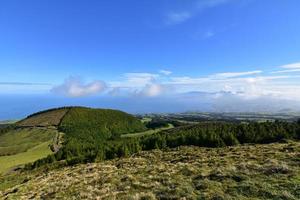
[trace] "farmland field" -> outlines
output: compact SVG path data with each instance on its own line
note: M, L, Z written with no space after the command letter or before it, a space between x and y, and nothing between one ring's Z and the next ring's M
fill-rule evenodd
M56 130L52 130L37 128L26 128L24 129L20 129L12 130L0 136L0 173L5 172L11 168L16 166L25 164L47 156L52 153L49 146L53 141L54 136L55 137L58 132Z

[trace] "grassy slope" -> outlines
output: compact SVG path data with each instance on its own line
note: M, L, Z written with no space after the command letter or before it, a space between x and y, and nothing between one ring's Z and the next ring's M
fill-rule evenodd
M52 141L51 139L50 141L44 142L32 148L25 152L19 153L15 155L7 156L0 156L0 164L1 162L0 169L0 173L4 173L6 172L11 168L16 166L21 165L32 162L41 158L45 157L53 152L50 150L49 145Z
M24 128L10 131L0 136L0 173L7 171L9 168L31 162L44 157L51 153L51 151L48 146L52 141L55 136L56 136L57 132L56 130L50 130L38 128Z
M120 137L124 138L135 137L139 137L149 135L153 135L151 134L157 133L161 131L166 130L173 128L175 127L171 124L167 124L169 125L166 127L158 128L156 129L152 129L141 132L126 134L125 134Z
M30 116L25 119L18 122L17 123L18 126L23 126L27 127L36 126L46 126L44 127L51 126L58 126L61 120L70 108L62 108L60 109L56 109L39 113L38 114L34 114Z
M40 144L41 143L51 140L55 135L55 131L51 130L34 128L25 128L23 129L18 129L10 131L0 136L0 156L11 155L24 152L33 147Z
M17 199L21 198L45 199L49 198L68 199L96 199L96 197L103 199L179 199L184 197L188 199L276 199L300 199L300 142L290 142L286 143L276 143L264 145L248 145L220 148L181 147L176 149L168 150L164 152L157 150L139 153L132 157L102 162L63 168L50 171L34 171L0 178L0 190L2 189L2 197L0 192L0 198Z

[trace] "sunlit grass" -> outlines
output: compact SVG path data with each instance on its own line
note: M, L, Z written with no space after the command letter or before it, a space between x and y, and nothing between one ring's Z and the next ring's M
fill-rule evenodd
M51 130L36 128L26 128L24 129L19 129L10 131L0 136L0 173L6 172L11 168L28 163L32 162L36 160L44 157L52 153L49 146L53 141L53 139L58 132L55 130Z
M167 127L163 127L154 129L151 129L146 131L135 133L133 133L121 135L122 138L135 137L140 137L142 136L154 134L164 130L167 130L175 127L171 124L167 124L169 125Z
M45 142L38 145L32 148L25 152L16 154L17 155L5 156L1 156L0 159L0 164L1 162L0 169L0 173L6 172L6 171L12 167L24 164L29 163L41 158L45 157L50 154L52 153L49 147L49 144L53 141L51 140L46 142Z
M147 151L138 153L131 157L95 163L85 164L54 169L50 171L42 168L0 178L0 197L11 199L27 198L38 199L52 198L63 199L187 199L239 199L243 200L262 199L288 199L295 200L300 198L300 153L300 142L288 141L284 143L278 143L259 145L240 145L231 147L215 148L193 147L181 147L173 149Z

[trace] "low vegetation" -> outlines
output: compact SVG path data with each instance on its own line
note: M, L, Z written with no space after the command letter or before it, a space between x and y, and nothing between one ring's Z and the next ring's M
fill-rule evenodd
M62 108L52 109L44 111L43 111L30 115L26 118L25 119L18 122L17 121L17 126L22 127L37 127L35 126L41 127L58 126L60 123L62 119L71 107L66 107Z
M230 199L243 200L262 199L266 200L277 199L286 199L295 200L300 199L300 142L287 141L283 143L277 143L253 145L240 145L229 147L213 148L185 146L171 149L146 151L142 151L130 157L89 164L81 164L70 167L63 167L51 170L47 166L31 171L26 171L0 178L0 199L109 199L202 199L215 200Z
M13 155L15 154L24 152L33 147L39 145L39 144L44 142L49 141L55 136L56 132L51 130L35 128L26 128L24 129L17 129L7 132L7 133L0 136L0 156L6 156Z
M122 138L137 137L145 136L150 135L163 131L168 130L174 128L174 125L169 123L167 125L156 127L152 127L154 128L141 132L133 133L121 135Z
M51 152L49 145L53 143L53 138L59 133L55 130L53 130L38 128L26 128L22 129L18 128L13 129L8 131L0 135L0 173L4 172L13 167L31 162L33 162L38 159L48 156Z

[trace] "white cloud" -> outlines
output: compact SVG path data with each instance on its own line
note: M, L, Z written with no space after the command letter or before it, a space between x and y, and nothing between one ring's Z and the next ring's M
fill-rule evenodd
M160 95L162 91L163 87L158 83L160 78L160 74L146 73L126 73L122 75L123 79L119 81L117 81L109 82L109 84L112 89L109 93L110 95L119 96L117 95L124 96L137 96L142 96L151 97ZM164 71L164 73L169 73L169 71ZM160 73L162 73L161 70Z
M300 69L292 69L288 70L282 70L271 72L274 73L289 73L296 72L300 72Z
M300 76L258 76L252 76L242 77L250 73L246 72L239 72L237 73L222 73L222 76L211 75L204 77L197 78L189 77L171 77L170 81L169 81L164 84L175 85L177 91L184 92L196 91L213 92L224 91L232 93L244 98L258 98L262 96L272 96L277 98L296 99L300 100L300 84L297 85ZM257 75L254 72L253 75Z
M125 73L124 76L126 80L129 84L136 86L134 87L143 86L154 81L155 79L159 77L159 75L158 74L144 73Z
M226 80L230 79L235 78L235 79L240 77L252 75L257 75L263 72L259 70L255 70L257 71L236 72L229 72L213 74L205 77L194 78L186 76L182 77L172 77L171 80L170 84L201 84L209 82L219 82L225 79Z
M109 86L112 88L119 88L119 90L130 90L131 92L137 90L135 89L140 89L144 87L148 84L154 83L160 76L159 74L145 73L126 73L122 75L120 80L116 81L111 81L109 82Z
M221 78L230 78L244 76L250 75L254 75L262 73L262 71L258 70L254 71L250 71L242 72L232 72L218 73L212 76L212 77Z
M300 69L300 62L298 63L294 63L281 66L281 68L290 69Z
M300 62L298 63L294 63L280 66L278 67L283 69L285 70L280 70L272 72L273 73L287 73L296 72L300 72Z
M149 97L153 97L161 95L164 89L162 85L153 83L154 84L148 84L143 88L141 92L137 93L143 96Z
M159 73L167 76L172 74L172 71L166 70L160 70Z
M168 84L187 85L201 84L203 83L210 80L209 78L196 78L185 76L183 77L171 77L171 81L168 82Z
M300 100L300 75L291 74L287 75L277 75L259 70L234 72L229 72L217 73L200 77L183 76L181 77L172 76L172 72L167 70L160 70L158 74L152 73L127 73L122 75L118 81L112 81L108 82L108 87L101 81L97 81L87 84L83 84L80 80L72 78L66 80L64 84L54 87L51 91L68 96L83 96L100 93L107 88L107 95L128 97L133 96L155 97L160 96L171 96L175 94L186 93L193 91L199 91L216 94L215 97L217 97L224 92L246 99L255 99L264 96L268 96L280 99L289 99ZM281 68L290 69L297 69L298 65L285 65Z
M51 92L65 96L72 97L80 97L93 95L98 94L102 92L106 89L106 84L102 81L95 81L85 84L78 78L72 77L70 77L65 80L63 84L56 86L51 89Z

